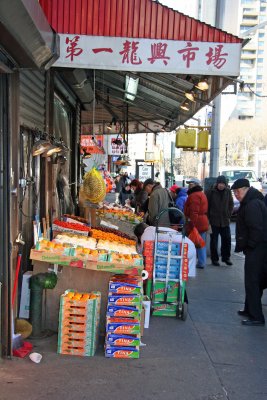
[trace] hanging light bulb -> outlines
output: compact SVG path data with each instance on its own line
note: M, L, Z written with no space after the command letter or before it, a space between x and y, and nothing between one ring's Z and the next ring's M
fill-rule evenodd
M41 139L34 143L32 150L32 154L33 156L37 156L46 152L52 146L49 140L41 140Z
M185 101L183 104L181 104L180 108L186 111L189 111L190 109L190 107L189 103Z
M193 102L195 102L195 95L194 91L186 91L185 93L185 97L189 100Z
M62 151L63 149L64 148L60 145L52 145L52 147L46 151L47 152L43 155L46 157L46 156L48 157L56 153L58 153Z
M206 79L203 79L199 81L195 86L196 88L200 90L205 91L209 89L209 85Z

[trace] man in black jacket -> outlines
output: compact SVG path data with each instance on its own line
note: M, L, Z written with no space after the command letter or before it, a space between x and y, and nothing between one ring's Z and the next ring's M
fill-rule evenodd
M211 190L207 192L208 206L208 216L212 231L210 238L210 248L212 264L219 267L218 244L218 237L221 236L221 252L222 262L224 262L228 265L233 265L230 259L231 251L231 243L230 220L233 209L233 199L231 191L227 186L227 182L225 176L222 175L217 177L216 185Z
M249 318L242 321L242 325L253 326L264 326L265 320L262 310L261 298L264 289L267 288L267 209L264 202L264 197L262 193L252 187L247 179L239 179L234 182L231 188L240 204L240 207L237 215L236 232L236 252L243 252L245 255L245 306L243 310L239 310L238 314Z

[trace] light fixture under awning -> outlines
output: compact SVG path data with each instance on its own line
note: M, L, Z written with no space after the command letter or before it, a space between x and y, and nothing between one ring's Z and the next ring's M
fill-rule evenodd
M134 78L130 76L126 75L125 80L125 99L132 100L130 101L134 101L135 97L136 97L139 80L139 78Z

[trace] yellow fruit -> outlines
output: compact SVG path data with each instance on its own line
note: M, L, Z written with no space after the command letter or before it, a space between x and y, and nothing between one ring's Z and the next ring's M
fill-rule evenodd
M87 293L83 294L82 298L80 299L84 301L89 299L90 298L90 294L85 294Z
M84 175L83 188L83 193L86 198L87 199L91 202L94 203L98 203L104 200L104 199L106 195L106 185L101 173L94 168L91 169L91 170Z

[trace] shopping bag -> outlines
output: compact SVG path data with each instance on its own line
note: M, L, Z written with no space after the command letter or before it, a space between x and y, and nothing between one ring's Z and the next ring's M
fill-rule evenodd
M201 248L205 247L206 244L204 239L203 239L198 231L194 226L193 228L189 234L188 237L195 245L196 248Z

